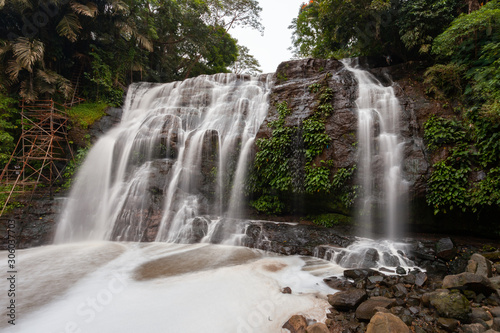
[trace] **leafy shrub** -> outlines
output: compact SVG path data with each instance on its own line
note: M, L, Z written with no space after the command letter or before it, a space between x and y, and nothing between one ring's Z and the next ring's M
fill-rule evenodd
M251 202L252 207L253 207L258 211L267 214L281 214L284 208L284 205L277 196L273 195L263 195L256 200Z
M465 66L452 63L444 65L438 64L428 68L424 74L424 83L427 87L427 93L432 95L437 99L442 99L459 96L463 93L463 81L462 77L465 71Z

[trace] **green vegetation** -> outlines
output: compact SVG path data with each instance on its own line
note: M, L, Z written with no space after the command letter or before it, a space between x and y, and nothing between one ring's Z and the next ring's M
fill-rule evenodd
M457 119L440 119L432 116L425 125L425 139L430 149L449 149L444 158L436 163L429 184L428 204L433 207L435 213L445 213L457 208L465 212L479 212L490 207L500 208L500 177L499 173L500 159L500 73L499 65L500 46L500 2L490 1L479 9L467 15L462 15L454 20L448 28L434 40L432 51L443 64L436 64L427 70L426 81L435 97L444 100L452 98L457 105Z
M428 95L442 102L442 106L453 109L455 117L442 118L432 115L425 124L425 142L436 160L428 185L427 203L438 214L456 211L478 213L484 211L498 211L500 207L500 7L500 1L430 0L363 0L359 1L313 0L301 6L297 17L291 25L294 35L294 51L299 56L327 57L368 56L386 57L388 63L415 60L427 66L422 82ZM310 93L319 93L320 85L316 84L309 86ZM317 176L322 172L316 170Z
M15 107L18 102L14 99L6 96L0 93L0 166L5 165L8 161L14 148L14 131L17 127L16 122L16 117L17 111Z
M298 126L291 126L286 124L286 117L292 113L287 102L281 102L276 105L278 119L268 123L268 127L272 129L272 135L268 138L259 139L256 144L258 148L255 159L252 173L248 183L248 193L258 198L250 203L257 211L267 214L282 214L295 212L297 208L293 203L293 198L298 195L306 198L317 203L322 201L335 202L335 211L345 211L351 206L356 196L355 189L351 184L351 178L356 168L350 170L340 169L335 172L335 166L334 161L320 159L331 140L326 132L326 121L334 111L332 106L333 92L327 85L326 81L309 85L309 92L315 94L318 102L315 112ZM343 218L310 218L317 223L323 225L330 225L346 219L342 214ZM308 209L314 214L331 213L331 204L319 209Z
M330 228L335 226L338 225L348 224L352 223L352 218L348 216L340 214L332 213L327 214L312 215L307 217L315 224Z
M4 211L4 213L6 213L12 211L13 209L23 207L23 204L16 200L19 196L19 193L14 192L11 197ZM11 190L12 190L12 185L1 185L0 188L0 211L4 206L7 199Z
M84 129L88 128L91 125L96 121L103 117L107 108L109 108L108 104L104 102L95 102L93 103L83 103L79 105L75 106L68 110L68 113L73 123L77 123Z
M0 88L6 89L7 93L17 95L30 101L48 97L60 100L72 98L75 81L79 80L78 93L88 100L103 100L112 105L120 104L124 88L133 81L167 82L204 74L229 72L229 67L240 57L239 73L246 72L246 64L250 64L252 72L259 66L243 47L239 47L228 31L237 26L263 30L259 15L261 10L256 0L101 0L90 1L29 0L0 1Z
M467 8L468 3L460 0L415 0L411 1L395 0L366 0L352 1L330 0L314 0L301 6L298 16L292 23L290 27L293 31L294 52L299 56L305 57L309 56L327 58L334 56L340 58L364 55L383 55L406 60L427 57L433 41L453 20L460 12L464 12Z
M476 107L467 112L463 120L452 120L433 117L428 120L425 125L425 137L429 148L433 150L440 149L445 151L445 158L434 164L432 173L428 184L429 188L427 199L428 204L433 207L435 214L448 212L455 209L465 212L477 212L492 206L500 207L500 175L499 171L500 157L500 124L492 121L485 117L480 117L480 110Z
M61 187L63 189L69 189L73 183L74 177L80 167L87 156L90 149L90 143L88 143L87 146L78 149L74 159L69 162L68 166L64 170L63 176L65 180Z

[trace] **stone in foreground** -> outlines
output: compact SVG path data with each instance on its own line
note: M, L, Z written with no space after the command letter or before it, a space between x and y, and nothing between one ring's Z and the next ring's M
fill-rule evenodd
M306 333L307 323L307 321L305 317L300 315L293 315L282 327L289 330L292 333Z
M336 292L338 293L332 295L328 295L328 301L336 310L343 311L347 311L355 309L364 301L367 299L367 295L365 291L360 289L351 289L346 291L340 292Z
M369 321L375 313L377 307L390 308L395 304L395 300L380 296L378 297L373 297L364 302L357 308L356 313L356 318L359 320Z
M409 329L403 321L393 314L387 313L378 312L373 316L368 325L366 332L369 333L409 333L410 331Z

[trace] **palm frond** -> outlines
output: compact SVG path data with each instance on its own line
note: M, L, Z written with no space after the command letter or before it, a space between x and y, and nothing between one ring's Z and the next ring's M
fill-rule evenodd
M67 79L60 75L58 75L57 85L57 89L61 92L66 99L67 99L73 96L74 90L74 89L70 81L70 80Z
M113 0L111 5L115 14L121 13L126 14L129 12L129 7L126 3L121 0Z
M144 48L145 49L150 52L154 51L153 50L153 44L151 40L146 36L138 32L137 29L133 23L130 24L126 22L122 22L116 25L121 29L121 33L126 40L130 40L133 37L135 37L140 47Z
M10 51L12 50L12 43L8 41L2 40L0 40L0 57L2 57Z
M74 42L77 40L78 34L82 27L78 18L75 13L71 13L64 16L59 23L56 28L59 35L67 38L71 41Z
M9 78L12 82L17 82L19 75L20 71L23 69L22 67L16 60L12 59L13 60L8 61L6 70L5 71Z
M44 55L44 43L38 40L31 40L25 37L18 37L14 42L12 46L13 52L17 62L24 68L31 72L34 64L38 61L42 60Z
M39 77L38 77L35 82L35 88L34 88L36 95L41 94L46 94L53 95L56 91L56 87L53 85L48 83Z
M31 0L0 0L0 10L3 6L1 5L2 1L5 5L5 3L9 3L12 5L17 7L21 9L21 11L28 8L32 9L33 8L33 4L29 1Z
M85 5L82 4L74 1L73 0L70 4L71 7L75 13L91 17L95 17L98 13L98 9L96 5L92 2L90 2Z
M39 69L38 71L37 69L37 76L42 80L48 84L55 84L57 81L57 73L47 70L43 70Z
M28 80L25 80L21 82L20 89L20 96L29 102L34 102L38 97L38 95L33 86L32 82Z
M140 46L147 50L147 51L152 52L153 50L153 44L149 38L143 35L136 32L134 35L138 42Z

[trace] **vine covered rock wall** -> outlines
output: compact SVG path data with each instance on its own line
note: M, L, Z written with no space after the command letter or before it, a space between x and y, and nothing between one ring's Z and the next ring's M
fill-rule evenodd
M274 215L299 215L318 224L329 226L346 222L351 223L355 208L354 203L358 189L355 184L357 153L357 115L355 102L357 97L357 83L351 73L338 60L305 59L281 63L275 74L275 85L271 93L269 113L258 134L256 144L256 157L249 183L252 206L259 212ZM424 65L419 63L407 63L393 66L378 67L368 69L384 86L392 85L399 100L401 108L400 127L404 143L403 164L403 175L409 186L409 226L418 231L488 234L492 224L488 215L464 213L458 210L444 214L435 212L435 207L429 204L429 183L437 162L446 157L446 150L430 150L424 136L426 122L433 117L453 118L457 115L448 104L426 96L426 88L423 82ZM374 66L369 62L360 59L361 66ZM379 174L375 166L374 178ZM467 179L471 183L477 180Z

